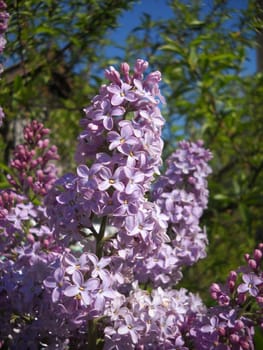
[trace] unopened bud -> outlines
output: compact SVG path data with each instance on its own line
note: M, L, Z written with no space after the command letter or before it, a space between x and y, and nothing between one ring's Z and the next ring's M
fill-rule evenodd
M225 328L221 327L218 327L218 332L221 336L225 336L226 332Z
M125 62L121 64L121 70L123 74L125 79L124 79L126 83L130 84L131 83L131 79L129 75L130 67L128 64L128 63Z
M239 320L236 320L235 325L235 329L238 331L244 328L244 324L243 321Z
M248 342L244 340L240 340L240 344L242 349L247 350L251 349L251 348Z
M255 249L254 253L254 257L256 261L262 260L261 259L263 254L262 254L261 250L257 249Z
M249 259L248 264L251 269L255 270L257 267L257 262L253 259Z
M244 257L247 262L250 258L250 256L247 252L244 256Z
M240 338L237 334L231 334L229 337L231 343L235 344L239 342Z
M35 239L33 235L31 234L29 234L28 233L27 238L30 243L34 243L35 241Z
M105 71L105 77L111 81L112 82L118 84L116 85L120 85L121 81L120 79L120 75L118 71L112 66L110 66L108 70L107 68Z

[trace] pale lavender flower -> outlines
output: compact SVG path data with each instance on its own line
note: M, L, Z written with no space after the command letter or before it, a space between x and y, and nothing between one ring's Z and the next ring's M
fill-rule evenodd
M115 131L110 131L108 134L108 141L110 142L109 149L110 150L112 150L116 148L119 152L123 152L123 148L125 144L127 144L132 145L137 143L138 141L134 135L134 131L132 126L129 122L129 124L126 123L120 130L120 133L119 133Z
M140 98L145 99L154 104L157 104L157 102L153 95L152 95L150 91L147 91L144 89L142 81L137 79L134 79L133 81L135 88L136 86L135 92Z
M99 276L103 282L110 279L110 275L109 272L105 267L109 265L111 261L111 258L109 257L102 257L100 260L95 254L92 254L88 253L87 255L93 265L93 269L91 272L91 276L94 278Z
M141 197L141 195L140 191L137 191L130 194L126 194L125 192L120 192L114 193L114 201L116 204L116 208L114 211L113 215L115 216L132 215L137 213L138 212L138 208Z
M75 271L75 272L72 276L72 280L74 284L67 286L63 292L64 295L68 297L75 297L81 301L85 306L87 306L91 304L93 300L92 293L93 293L99 289L100 283L99 279L95 278L89 278L89 279L85 281L83 275L80 271Z
M117 191L122 192L124 189L124 185L122 182L122 178L121 176L122 170L121 168L117 168L114 173L109 168L104 166L100 170L98 174L98 176L100 179L100 183L98 184L98 188L100 191L104 191L111 187L111 186L117 190Z
M88 263L87 255L88 254L84 253L78 258L77 258L72 254L68 254L66 255L64 260L67 265L67 266L65 269L66 273L70 274L74 274L76 271L80 271L85 273L90 270L90 266Z
M205 333L212 333L216 331L217 331L220 326L223 326L223 324L221 324L219 318L217 316L213 316L209 319L209 323L204 325L200 328L201 331Z
M138 343L140 335L140 332L143 332L144 328L144 327L143 323L139 320L136 320L132 315L127 313L124 317L123 322L124 320L124 324L123 324L117 329L118 334L123 335L128 335L130 336L133 343L136 344Z
M133 102L136 101L137 98L135 94L132 90L132 86L126 83L121 82L121 86L115 85L111 85L107 88L110 93L111 91L112 95L111 100L111 104L114 106L119 106L125 101Z
M103 279L99 290L96 293L94 305L95 309L101 313L104 311L105 307L107 301L109 301L109 304L114 300L120 296L120 292L119 294L112 286L111 282L109 278L105 278L107 279Z
M106 100L102 100L100 104L100 110L99 108L94 111L93 115L93 119L96 120L101 121L101 119L106 130L112 130L114 125L114 118L117 117L122 116L125 112L125 108L121 106L119 106L113 107L110 102L111 101Z
M125 192L128 194L130 194L134 192L139 190L139 191L143 192L143 186L145 177L144 173L133 168L126 166L127 167L123 168L123 171L128 181L125 188Z
M258 295L259 291L258 286L263 284L263 279L252 273L245 274L245 272L242 276L242 278L244 282L238 286L237 290L239 293L243 293L250 292L248 293L254 297L255 297Z
M127 216L125 220L125 225L127 229L127 234L132 236L141 234L140 235L144 238L146 238L153 229L154 227L154 222L152 218L147 217L146 213L141 210L140 210L136 216L132 215Z
M65 289L69 284L65 279L65 271L63 268L59 267L54 272L53 276L50 276L46 278L43 282L46 287L49 288L53 289L52 292L52 300L54 303L58 302L63 293Z

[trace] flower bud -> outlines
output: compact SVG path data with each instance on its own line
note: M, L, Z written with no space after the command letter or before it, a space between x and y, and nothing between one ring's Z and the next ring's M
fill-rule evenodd
M27 238L30 243L34 243L35 241L35 239L33 235L29 233L27 236Z
M218 332L221 336L225 336L226 332L226 329L223 327L218 327Z
M249 259L248 264L251 269L255 270L257 267L257 262L253 259Z
M250 256L247 252L244 256L245 260L248 261L250 257Z
M139 76L141 76L148 67L148 62L142 59L138 59L137 58L136 63L134 67L134 72L136 73L136 77Z
M242 321L238 319L239 320L236 320L235 324L235 328L238 332L239 331L244 328L244 324L243 321Z
M254 257L257 262L261 260L263 254L262 254L261 250L257 249L255 249L254 253Z
M229 339L231 343L235 344L239 342L240 338L237 334L230 334Z
M130 65L129 67L128 63L125 62L121 64L121 70L124 76L124 78L125 82L129 84L131 83L131 79L129 75Z
M240 344L242 349L247 350L251 349L249 343L245 340L240 340Z
M110 66L108 70L107 68L105 71L105 77L112 82L118 85L120 85L121 84L120 75L118 71L112 66Z

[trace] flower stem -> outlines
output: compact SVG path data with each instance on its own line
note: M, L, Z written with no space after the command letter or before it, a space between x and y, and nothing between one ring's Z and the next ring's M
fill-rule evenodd
M97 333L97 329L95 320L92 319L88 321L88 346L87 350L96 350Z
M106 227L107 220L107 216L104 216L102 219L100 229L98 235L96 237L97 245L96 250L96 254L99 259L101 258L103 249L103 240Z

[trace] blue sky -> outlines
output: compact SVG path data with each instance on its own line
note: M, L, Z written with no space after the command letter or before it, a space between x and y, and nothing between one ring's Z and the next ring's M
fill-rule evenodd
M132 30L134 28L140 24L140 20L143 13L149 13L154 20L170 18L171 12L166 0L142 0L133 6L132 10L126 12L120 17L119 24L119 28L111 33L111 38L117 42L121 44L125 44L125 39ZM246 73L251 73L255 72L256 62L256 57L255 50L249 50L248 53L249 57L249 61L245 64ZM238 9L242 9L246 8L247 0L227 0L229 7ZM110 56L118 54L121 55L121 51L115 48L116 47L112 47L107 50L107 52ZM204 10L213 3L213 0L204 0Z

